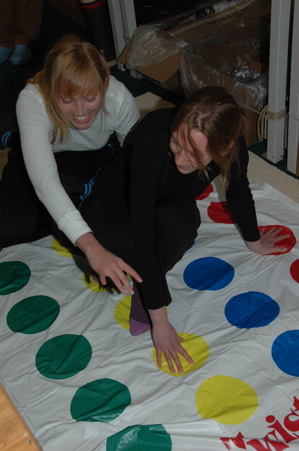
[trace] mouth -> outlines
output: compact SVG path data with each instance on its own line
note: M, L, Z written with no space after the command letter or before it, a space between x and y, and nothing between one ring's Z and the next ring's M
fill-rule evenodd
M81 122L86 122L89 118L90 114L88 114L84 116L79 116L73 115L73 118L76 120L74 121Z
M184 170L182 171L186 170L189 170L190 168L190 166L178 166L176 167L180 170Z

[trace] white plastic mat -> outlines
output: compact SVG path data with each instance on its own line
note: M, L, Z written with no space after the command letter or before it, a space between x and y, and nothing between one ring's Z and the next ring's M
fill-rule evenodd
M91 276L85 261L60 248L51 236L40 241L0 250L0 380L44 451L116 451L131 450L180 451L184 450L205 451L237 450L278 451L299 449L299 245L299 205L268 185L253 182L252 187L260 226L279 225L290 230L289 251L283 255L260 256L252 253L246 248L217 193L214 183L206 197L198 201L202 221L197 240L168 275L173 301L168 310L170 321L185 340L184 345L196 362L193 366L186 364L184 375L170 374L165 368L157 369L150 332L138 337L131 336L128 329L130 297L110 294L98 286Z

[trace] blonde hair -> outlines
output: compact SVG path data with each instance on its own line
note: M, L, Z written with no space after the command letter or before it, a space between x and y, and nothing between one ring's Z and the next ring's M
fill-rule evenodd
M60 105L61 98L71 98L78 95L83 96L91 94L99 91L102 99L102 107L105 108L104 99L109 83L109 69L104 59L99 52L92 44L82 41L77 35L66 35L51 49L46 58L43 70L39 72L27 82L37 85L45 103L48 116L54 125L54 143L66 141L71 124Z
M171 135L180 129L184 147L190 143L200 172L202 171L207 175L207 171L201 159L200 151L197 147L191 135L191 131L195 129L203 133L207 139L208 143L208 149L214 161L219 165L221 172L224 186L227 186L229 178L229 169L233 161L237 158L238 152L237 138L242 134L244 123L244 116L242 111L234 99L225 89L215 86L207 86L192 94L180 107L172 123L171 130ZM233 146L229 146L233 140Z

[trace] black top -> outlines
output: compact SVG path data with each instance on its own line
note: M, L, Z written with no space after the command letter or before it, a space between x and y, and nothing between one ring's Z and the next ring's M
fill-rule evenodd
M220 174L220 167L213 161L207 166L209 179L203 174L199 175L198 170L188 174L181 174L177 169L169 147L169 130L172 117L176 109L172 108L153 111L146 116L134 131L127 136L124 145L124 149L103 172L102 177L122 187L125 191L128 201L132 228L135 242L133 268L143 277L142 292L146 307L155 309L166 305L162 287L165 282L165 275L159 265L155 249L155 205L157 201L168 198L196 200L216 176ZM248 241L257 241L260 236L258 229L254 203L247 176L248 152L244 139L240 137L239 142L239 158L231 166L229 183L226 193L228 205L238 225L244 239Z

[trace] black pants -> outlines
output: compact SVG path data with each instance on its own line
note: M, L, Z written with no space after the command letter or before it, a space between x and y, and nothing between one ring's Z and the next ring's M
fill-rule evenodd
M53 221L43 204L39 200L28 176L24 163L18 134L13 134L12 149L8 154L8 162L4 169L0 183L0 247L4 247L34 241L51 234L53 230ZM90 193L102 167L110 161L121 149L116 136L112 135L107 145L101 149L93 151L67 151L55 154L58 170L62 185L77 208L81 208L86 198Z
M138 271L134 257L134 237L131 225L127 200L122 188L103 181L99 179L91 195L84 204L82 210L82 215L91 228L98 241L108 250L116 254ZM200 217L196 202L184 199L169 198L156 202L155 215L156 220L155 229L155 250L161 272L165 274L182 258L184 254L191 246L197 235L197 231L200 225ZM165 278L163 289L165 306L172 301ZM142 298L143 296L142 289L143 283L138 288ZM151 308L157 308L154 304ZM101 219L97 220L99 215Z

